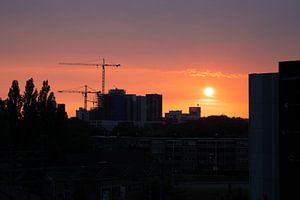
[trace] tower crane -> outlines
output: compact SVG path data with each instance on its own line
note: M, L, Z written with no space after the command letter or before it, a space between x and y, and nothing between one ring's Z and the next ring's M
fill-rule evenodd
M86 96L90 93L96 94L100 94L102 92L98 91L92 91L88 90L88 88L93 89L91 88L86 85L84 85L84 91L72 90L60 90L57 92L64 93L79 93L83 95L84 99L84 109L87 110L87 102L93 102L94 104L94 101L91 101L86 98L89 96Z
M122 65L118 64L109 64L105 62L105 58L104 60L103 58L102 63L71 63L61 62L58 64L67 65L75 65L92 66L96 66L98 68L100 66L102 66L102 88L101 93L104 94L105 94L105 68L109 66L114 67L119 67Z

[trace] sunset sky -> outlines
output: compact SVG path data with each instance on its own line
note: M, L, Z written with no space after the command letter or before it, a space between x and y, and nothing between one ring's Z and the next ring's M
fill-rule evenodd
M231 116L248 117L248 73L269 72L277 71L278 61L300 59L300 28L299 24L300 14L300 0L182 0L35 0L1 0L0 5L0 97L6 98L12 79L18 79L23 93L25 80L33 77L39 89L42 80L48 79L59 103L66 103L69 116L74 116L76 107L83 106L83 98L78 94L62 94L55 91L77 88L86 84L93 88L100 90L101 71L94 67L80 66L62 66L58 62L100 62L100 58L106 58L108 62L121 64L121 68L107 68L107 76L106 89L118 87L135 94L158 93L163 94L163 112L180 109L186 112L189 106L201 105L204 116L224 114ZM211 97L205 97L203 92L206 87L213 87L216 93Z

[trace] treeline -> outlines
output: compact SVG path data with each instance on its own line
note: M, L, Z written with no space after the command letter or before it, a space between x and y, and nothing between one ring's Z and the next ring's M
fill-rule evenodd
M112 134L122 136L138 136L169 137L248 137L248 120L243 118L235 117L230 117L223 115L218 116L213 116L203 117L198 120L190 121L183 123L169 123L163 124L159 123L142 129L134 126L134 125L129 123L125 124L121 124L113 129Z
M192 121L180 124L174 124L169 126L166 134L170 136L185 137L248 137L248 120L243 118L235 117L229 117L225 115L218 116L213 116L203 117L199 120L195 121Z
M15 150L32 150L55 151L63 151L73 145L68 139L70 132L69 121L66 113L62 107L57 106L57 104L54 93L50 91L50 86L47 80L43 81L42 86L40 90L37 89L32 78L26 81L25 89L23 94L21 94L19 84L17 80L12 81L11 87L9 89L8 95L6 99L0 99L0 138L1 148L7 148Z

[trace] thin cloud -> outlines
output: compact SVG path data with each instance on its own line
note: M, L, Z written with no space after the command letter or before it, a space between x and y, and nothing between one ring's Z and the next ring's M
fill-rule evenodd
M247 74L229 74L221 72L213 72L208 70L204 71L200 71L195 69L190 69L186 70L186 72L189 76L194 77L206 77L217 78L221 78L236 79L247 78Z

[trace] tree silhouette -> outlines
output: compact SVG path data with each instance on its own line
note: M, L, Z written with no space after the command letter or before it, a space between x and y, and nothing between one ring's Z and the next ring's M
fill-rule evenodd
M48 80L44 80L46 81L43 81L43 84L38 96L38 107L40 115L40 128L41 134L45 135L49 135L53 128L55 119L56 103L55 98L53 93L52 91L49 95L50 87L49 83L48 85Z
M42 119L42 123L44 124L46 123L47 113L47 102L48 94L50 90L50 87L47 80L45 80L44 82L43 80L43 85L39 93L38 100L39 109L41 118Z
M56 105L57 105L55 97L53 92L51 92L48 97L47 100L47 108L46 106L47 110L47 114L51 116L53 116L55 114L56 110Z
M1 97L0 99L0 112L4 111L4 106L5 108L4 102Z
M18 140L19 124L19 119L21 118L22 98L21 98L19 85L17 80L13 80L12 83L11 87L9 90L8 97L7 101L6 108L8 115L8 123L9 135L10 145L16 144Z
M24 104L23 107L23 111L22 113L25 121L33 121L37 116L38 111L37 108L37 99L38 93L36 89L32 78L30 78L30 79L26 81L25 91L24 93L23 100Z
M22 98L21 98L19 85L17 80L14 80L13 79L11 88L9 90L7 104L7 109L10 114L10 118L12 121L12 123L16 123L19 118L20 120L21 114L22 102Z
M37 122L38 114L37 103L37 99L38 93L36 89L32 78L30 78L30 79L26 81L25 89L23 99L23 108L22 112L23 116L23 123L25 130L25 132L23 132L23 135L18 136L22 138L22 143L25 142L25 144L22 144L28 147L32 147L37 139Z
M3 125L2 122L3 124L5 110L6 104L7 103L0 98L0 124Z
M41 89L38 93L32 77L26 81L24 95L21 95L19 85L17 80L12 81L12 84L9 90L8 98L5 100L0 99L0 123L1 141L4 141L3 138L7 137L11 138L9 143L18 148L27 149L40 148L40 147L44 148L47 142L47 145L56 144L60 138L62 134L65 134L67 119L65 112L58 112L56 100L53 92L50 92L50 86L47 80L44 81ZM49 138L52 141L48 141Z
M8 136L8 125L9 125L8 121L8 117L6 109L7 100L2 100L0 97L0 140L1 146L3 146L7 145L8 141L7 142Z

